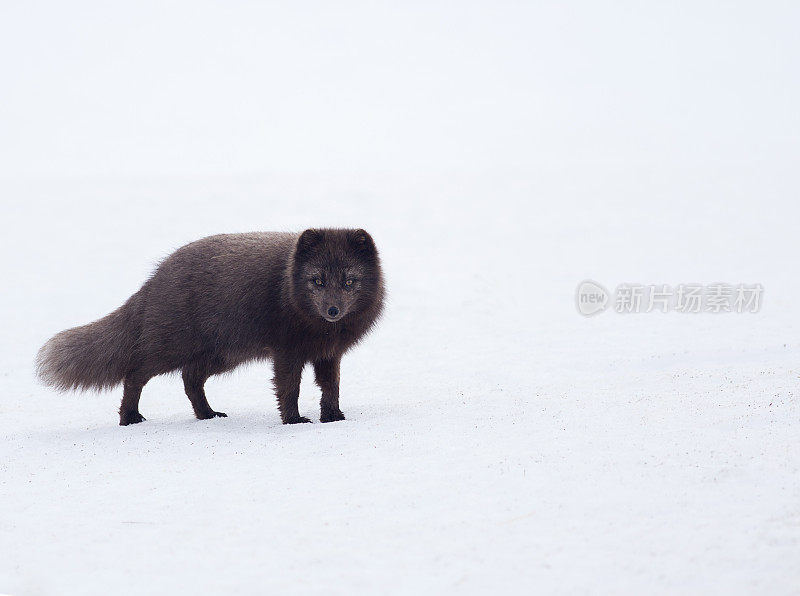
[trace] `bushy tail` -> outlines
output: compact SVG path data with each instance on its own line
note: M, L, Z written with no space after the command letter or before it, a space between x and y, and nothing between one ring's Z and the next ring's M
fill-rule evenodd
M59 390L82 389L105 389L113 387L122 381L129 368L138 334L138 326L135 322L131 299L125 305L103 318L93 323L60 332L43 345L36 358L37 375L42 382Z

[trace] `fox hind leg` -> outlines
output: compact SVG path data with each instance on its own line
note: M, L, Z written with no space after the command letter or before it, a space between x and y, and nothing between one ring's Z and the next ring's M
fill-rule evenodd
M192 405L195 415L199 419L209 419L217 417L227 417L226 413L214 411L209 404L204 389L204 385L209 376L214 373L213 368L203 361L196 361L185 366L182 370L182 377L186 394Z
M120 425L123 426L139 423L146 420L139 411L139 405L142 389L149 379L138 372L133 372L125 376L123 388L123 396L119 412L120 416Z

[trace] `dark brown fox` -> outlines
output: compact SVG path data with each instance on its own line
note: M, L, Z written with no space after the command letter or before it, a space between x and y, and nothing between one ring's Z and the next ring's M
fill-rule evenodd
M153 376L181 370L186 393L199 420L227 415L211 409L203 388L209 376L226 372L248 361L271 358L274 365L274 386L283 423L311 422L298 411L299 386L304 365L311 362L321 391L321 422L344 420L339 404L340 357L372 328L383 310L384 285L377 249L370 235L362 229L309 229L301 233L252 233L219 235L205 238L180 248L164 260L146 282L122 307L92 324L63 331L48 341L37 354L37 372L43 382L60 390L96 388L105 390L123 382L120 426L144 421L138 407L142 388Z

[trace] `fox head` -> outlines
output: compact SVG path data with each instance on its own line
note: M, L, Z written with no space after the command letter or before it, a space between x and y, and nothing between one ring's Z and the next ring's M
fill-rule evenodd
M331 323L335 323L366 309L372 308L381 297L382 287L381 274L377 250L371 236L364 229L307 229L298 238L292 258L293 300L304 313Z

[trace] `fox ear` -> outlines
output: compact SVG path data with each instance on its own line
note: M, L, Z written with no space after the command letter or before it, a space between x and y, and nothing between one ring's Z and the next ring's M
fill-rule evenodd
M316 229L307 229L302 233L298 239L296 249L297 254L308 254L323 240L323 231Z
M355 229L350 232L349 237L351 245L358 251L370 254L374 254L376 250L372 237L364 229Z

